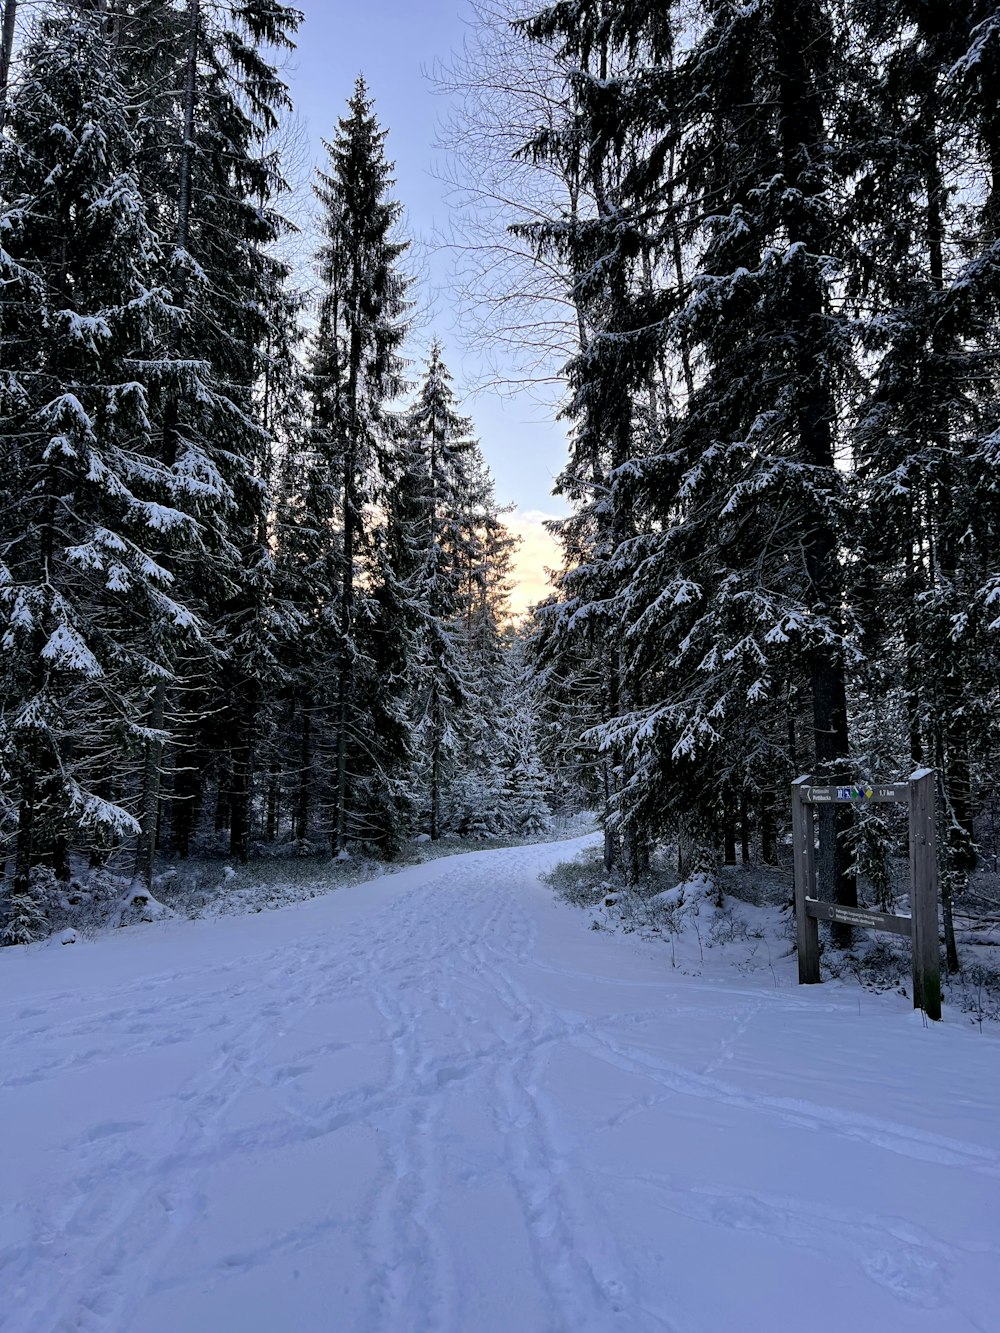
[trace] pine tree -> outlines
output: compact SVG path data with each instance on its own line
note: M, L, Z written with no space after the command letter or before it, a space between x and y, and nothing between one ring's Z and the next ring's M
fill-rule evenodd
M416 539L422 566L419 575L424 601L420 670L416 679L415 730L426 759L426 782L430 838L436 841L442 832L442 805L461 755L465 733L465 722L472 700L467 635L467 571L473 555L465 519L472 504L475 479L470 470L475 446L471 438L472 422L456 413L449 374L442 360L440 344L434 342L415 406L408 416L409 449L418 486L417 500L425 512L417 518Z
M280 729L282 738L280 768L288 776L292 839L305 846L315 810L330 799L323 778L331 752L326 718L335 690L335 664L339 647L336 625L341 555L338 508L342 487L339 450L314 407L310 426L307 405L311 392L315 401L322 401L322 381L315 375L310 382L301 371L295 354L278 382L293 386L278 468L275 532L276 562L274 610L279 626L279 652L285 684L282 693L286 705ZM319 339L325 337L321 316Z
M940 773L944 815L942 886L949 967L959 966L950 905L976 864L973 794L974 739L988 735L996 692L995 655L981 594L997 542L997 465L990 423L995 379L982 371L995 354L996 269L972 238L986 235L986 255L997 238L989 184L972 198L962 183L970 162L980 158L988 181L995 107L982 93L982 79L996 57L989 23L962 7L937 15L901 0L855 18L875 50L887 29L901 33L862 74L851 131L860 161L853 216L869 259L850 284L875 370L861 403L854 447L862 501L854 546L858 554L853 583L872 663L869 688L874 698L896 700L895 678L901 675L906 738L897 763L933 763Z
M700 264L693 329L710 367L691 411L693 455L712 491L701 488L718 535L699 565L720 567L704 628L693 644L695 654L713 653L724 681L727 661L740 665L748 700L772 698L780 691L789 645L808 686L813 712L813 769L834 779L848 764L846 673L850 651L842 619L837 537L842 528L842 482L835 465L836 390L846 354L846 330L832 307L830 287L844 240L837 227L837 186L823 128L831 109L821 90L837 87L837 56L830 11L815 0L777 0L748 15L709 5L712 22L692 60L690 77L706 107L695 143L715 157L712 167L697 173L689 184L694 200L711 200L716 222ZM845 840L850 812L844 807L821 816L821 886L843 904L857 901ZM734 127L732 108L746 95L756 111Z
M384 535L373 522L373 511L384 502L393 471L393 442L386 410L402 388L399 348L405 334L406 282L398 266L407 244L394 239L401 207L390 198L391 168L384 155L385 132L379 127L363 79L359 79L333 142L328 145L329 165L316 190L323 210L324 245L320 253L322 288L319 325L311 359L314 430L323 434L330 461L326 476L338 475L339 553L336 619L336 694L332 723L336 739L336 770L331 841L335 852L343 852L351 839L378 835L397 820L392 812L400 791L393 767L404 759L396 710L383 713L373 732L371 711L380 697L375 664L387 654L385 606L375 604L388 588ZM374 828L373 804L382 810Z
M275 0L205 5L201 0L142 0L119 17L121 58L138 104L144 191L151 204L151 224L170 245L163 278L183 316L170 352L177 365L198 370L202 390L184 395L176 382L165 387L155 408L162 458L200 492L203 547L196 561L181 561L176 576L212 630L198 650L176 665L184 693L152 692L149 721L159 736L174 710L184 709L184 724L178 731L174 841L186 848L209 767L226 777L221 825L229 829L233 855L245 856L256 730L265 680L277 670L267 608L271 575L267 522L272 442L261 420L259 389L267 370L268 320L286 276L271 248L287 226L274 207L283 186L279 163L266 144L289 97L274 67L262 54L265 47L288 47L301 15ZM161 742L151 742L146 757L140 869L148 880L160 814Z
M565 413L574 424L570 460L557 485L577 511L560 529L568 560L560 582L561 601L548 614L562 622L548 638L550 661L557 651L580 652L573 639L587 641L600 691L592 698L605 805L605 861L608 869L620 854L634 879L646 854L644 824L629 815L623 792L634 787L632 748L622 746L623 719L641 702L638 678L624 663L618 600L639 524L635 482L656 431L667 320L678 301L672 286L651 279L655 259L655 207L637 189L639 167L651 126L645 92L650 68L671 60L674 40L674 7L614 6L599 1L578 6L549 5L522 25L532 40L553 45L566 82L568 111L561 126L542 128L529 151L574 171L581 199L573 216L528 223L522 230L561 258L567 272L568 294L578 318L581 347L565 369L571 394ZM671 138L657 115L655 158L661 163Z
M467 468L469 484L460 509L460 525L466 562L463 584L463 612L470 698L466 709L459 799L454 797L452 821L465 833L490 834L502 831L505 825L504 792L506 751L504 727L498 726L497 701L505 698L509 684L510 668L507 642L513 555L517 545L504 520L507 509L497 503L493 478L477 443L470 451Z
M137 831L119 751L131 756L148 737L141 695L154 683L170 680L172 646L197 634L197 619L175 597L169 554L192 544L198 531L190 487L158 455L151 418L175 317L158 277L163 260L138 185L135 144L128 129L128 96L114 70L101 16L69 8L46 15L25 51L20 92L11 108L0 161L0 195L4 200L0 329L7 369L0 390L7 537L0 548L0 605L3 617L3 766L16 783L19 808L14 893L28 895L32 866L45 854L66 874L68 842L118 840Z
M504 744L507 752L505 806L506 823L512 832L522 838L541 837L551 828L551 810L548 798L550 779L542 759L538 741L538 721L536 695L525 640L518 636L512 639L508 648L510 680L504 712Z

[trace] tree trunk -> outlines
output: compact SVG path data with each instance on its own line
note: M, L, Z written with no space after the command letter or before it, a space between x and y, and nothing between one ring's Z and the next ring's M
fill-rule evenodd
M346 849L348 830L347 796L348 792L348 738L353 687L353 618L355 593L354 578L355 545L361 522L360 506L357 493L360 437L360 420L359 403L362 350L360 329L361 317L360 274L355 263L350 296L351 312L347 390L347 444L344 461L343 540L343 572L341 592L341 627L342 645L337 700L337 765L335 811L332 845L335 856Z
M432 687L431 789L430 790L430 836L433 842L440 838L440 793L441 741L438 714L438 689L436 680Z
M609 873L614 869L615 861L615 842L613 833L610 827L609 816L609 809L611 793L611 776L606 758L601 764L604 801L603 837L603 863L605 872Z
M216 801L213 825L216 835L228 829L231 813L231 808L229 795L230 789L230 775L227 767L220 766L216 796Z
M37 788L34 770L29 768L22 783L19 811L13 888L15 893L29 894L31 885L31 874L33 863Z
M777 850L776 802L774 792L768 790L761 793L760 813L761 823L761 848L762 860L765 865L774 866L778 863Z
M181 149L178 188L177 247L180 252L187 249L189 230L199 28L200 22L200 0L189 0L189 32L184 94L184 141ZM160 790L163 750L163 739L147 741L143 772L143 786L140 823L141 827L136 856L136 875L142 879L147 891L151 891L160 809ZM167 403L163 423L163 450L165 463L172 462L176 452L177 408L172 399ZM153 730L163 731L166 712L166 684L160 681L155 687L150 712L149 725ZM175 294L176 304L183 306L186 296L186 270L181 270Z
M919 538L919 518L914 525L917 529L906 556L908 603L908 612L905 617L903 629L905 659L904 664L904 699L907 721L910 761L914 769L922 766L924 749L921 727L921 676L917 666L917 651L920 638L916 621L919 594L923 584L916 555L915 545ZM915 519L920 507L915 504Z
M63 884L68 884L72 876L70 858L70 849L68 840L65 835L59 835L53 840L51 857L53 869L56 879Z
M190 218L191 207L197 85L197 69L199 54L200 0L188 0L189 10L188 45L184 83L183 141L181 146L178 190L177 246L179 251L186 252L189 242ZM186 297L186 269L181 274L181 298Z
M272 762L269 769L266 805L266 819L264 833L266 842L270 844L274 843L277 837L279 814L279 769L277 763Z
M350 690L349 670L345 662L342 666L338 682L337 716L338 724L336 759L336 782L333 826L332 849L334 856L346 849L347 837L347 731L349 718Z
M941 724L937 730L937 761L944 794L945 839L943 849L945 862L940 879L948 972L958 972L959 966L953 919L953 897L964 889L977 860L973 822L970 743L966 718L966 694L961 645L951 639L941 624L938 632L939 648L948 658L942 681ZM941 170L936 107L932 101L926 108L925 142L928 244L930 277L936 293L944 292L944 183ZM942 595L955 605L968 603L962 592L962 574L956 538L956 522L960 531L963 520L952 512L959 499L955 492L962 482L948 465L941 472L937 502L939 514L937 552L938 574ZM933 433L944 458L949 458L952 432L945 405ZM942 339L936 319L931 341L935 358L944 359L951 349Z
M193 755L190 760L174 770L174 781L171 806L172 814L171 824L173 853L182 859L186 859L190 854L192 836L196 825L204 794L203 771L203 756Z
M136 848L135 874L151 894L159 823L160 789L163 744L162 739L153 738L146 742L143 770L140 822L141 829ZM154 688L147 725L152 731L161 732L164 726L166 697L166 685L160 681Z
M811 202L819 197L823 187L819 166L825 147L823 111L816 71L808 67L808 53L817 48L825 17L815 0L776 0L773 13L777 61L782 170L787 184L785 210L789 243L801 243L814 262L798 261L788 337L796 367L799 458L833 489L837 484L833 433L836 410L828 367L827 298L816 264L825 252L824 237L817 234ZM813 646L808 656L813 712L815 771L820 781L847 781L849 746L844 659L840 647ZM805 518L804 543L808 582L807 603L809 611L840 629L837 537L819 506ZM854 820L850 805L836 804L817 808L821 844L817 865L819 895L845 906L857 906L857 884L852 872L846 839ZM834 943L850 944L851 927L831 927Z
M248 860L249 850L249 809L251 789L253 756L252 740L259 704L257 698L244 696L236 728L236 738L231 750L232 762L232 776L229 795L230 813L230 856L244 863Z
M302 706L302 726L300 739L299 778L295 815L294 838L300 843L305 842L308 836L312 787L312 746L311 707L307 699Z
M5 0L3 7L2 32L0 32L0 131L4 129L7 109L9 81L15 32L17 9L17 0Z
M725 865L736 865L736 814L733 793L727 790L724 797L723 808L723 829L724 861Z

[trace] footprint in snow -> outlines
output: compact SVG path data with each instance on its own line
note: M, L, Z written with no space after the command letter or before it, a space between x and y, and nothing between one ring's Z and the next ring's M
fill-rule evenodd
M91 1127L81 1136L80 1144L88 1144L143 1128L143 1122L135 1121L108 1121Z

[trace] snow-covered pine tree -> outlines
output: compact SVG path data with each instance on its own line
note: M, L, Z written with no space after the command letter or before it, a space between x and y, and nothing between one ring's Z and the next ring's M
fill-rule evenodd
M414 825L417 811L416 750L413 697L425 621L426 595L413 575L413 531L408 521L412 515L400 492L405 444L397 435L396 448L384 454L382 466L385 488L379 505L385 521L371 526L366 536L367 549L364 594L359 600L357 639L361 652L355 676L355 710L368 727L366 744L358 748L354 779L355 837L374 845L382 856L395 857Z
M14 894L28 894L32 867L44 856L67 874L67 846L131 836L138 828L127 764L121 761L148 740L141 694L152 684L170 680L172 646L196 632L195 617L174 596L175 579L165 563L174 549L190 546L195 530L189 486L159 458L150 414L175 316L158 278L163 262L140 189L127 93L117 75L101 16L68 4L48 7L23 53L23 72L0 154L0 198L4 200L0 334L5 369L0 384L0 444L5 482L0 560L0 613L3 619L3 768L16 785L18 809Z
M145 150L142 156L145 193L152 201L154 227L171 242L166 280L183 315L172 353L177 365L199 369L204 391L184 396L176 383L164 386L157 413L163 458L203 492L203 550L198 560L184 562L175 572L213 631L197 653L178 665L185 692L171 699L154 693L149 710L152 722L183 709L174 785L175 842L186 847L208 772L214 767L224 784L219 823L229 830L234 855L245 855L256 732L266 680L277 670L268 609L271 563L267 524L271 440L262 423L260 390L267 368L270 318L286 274L271 248L286 227L274 204L283 187L279 161L266 143L289 99L267 50L289 46L301 14L276 0L212 3L196 0L141 0L120 15L120 57L132 81ZM149 875L159 812L160 754L154 745L146 758L142 871Z
M442 810L463 749L467 718L472 702L467 626L469 593L466 573L475 556L472 546L475 541L466 521L479 479L471 472L475 447L471 437L472 421L456 413L450 375L442 359L440 344L432 344L426 371L406 424L413 469L421 489L423 511L416 534L423 567L420 578L424 600L419 669L415 681L415 733L422 759L422 784L425 789L430 838L436 841L443 831Z
M329 714L335 694L335 665L340 650L337 629L341 559L340 501L342 493L341 454L337 437L326 415L326 380L321 367L314 364L312 377L301 374L294 357L289 379L301 393L301 403L292 403L278 466L275 529L276 567L274 602L284 680L280 726L280 769L287 787L292 839L305 847L315 814L330 798L324 777L331 757ZM325 327L326 306L320 308L318 343L329 344L335 357L337 344Z
M671 422L665 446L646 474L650 529L640 542L627 596L628 634L647 683L644 708L621 742L638 748L640 796L657 770L696 814L699 835L718 827L727 789L746 788L752 775L738 759L752 747L755 768L768 762L780 786L790 774L778 717L787 690L811 700L813 743L808 768L835 776L849 765L845 666L851 654L843 620L839 554L844 476L836 467L837 388L848 351L847 330L831 296L838 260L849 246L839 224L842 185L824 128L834 109L840 69L832 13L814 0L781 0L739 9L706 0L703 27L679 63L682 167L674 192L685 206L688 300L676 326L698 359L684 411ZM826 815L820 878L825 892L849 903L856 895L845 840L849 810ZM747 746L755 731L763 743Z
M395 709L375 727L370 710L380 689L375 663L386 652L384 612L373 600L388 580L385 533L376 516L394 474L394 441L387 408L402 389L399 349L406 332L407 282L398 266L407 244L395 238L401 207L391 197L391 166L384 154L385 131L380 128L363 80L359 78L328 152L328 169L320 175L317 193L323 212L324 243L320 255L322 285L320 320L309 366L314 384L314 429L325 433L330 465L339 480L339 569L336 613L336 696L331 718L336 748L331 839L334 852L344 851L350 840L375 836L397 821L393 812L402 796L398 766L406 763ZM381 637L377 646L364 638L372 632Z
M982 595L998 543L998 475L990 406L997 400L996 359L997 265L992 255L998 236L991 208L998 139L994 103L981 84L997 54L995 33L986 19L960 7L938 14L903 0L889 0L854 16L860 43L871 54L859 70L859 92L849 105L848 133L858 148L853 214L867 262L850 276L873 369L854 436L859 495L851 587L867 642L870 696L901 705L909 741L897 764L933 763L940 771L944 824L942 891L949 967L958 968L951 905L976 861L973 792L974 760L987 755L997 693L995 645ZM969 189L967 171L977 162L978 188Z
M673 6L611 5L598 0L579 6L549 5L521 25L531 40L551 46L566 81L566 110L562 124L542 126L525 151L575 173L578 205L573 215L528 222L520 230L559 257L567 272L567 294L578 317L581 348L565 368L571 393L565 414L573 423L570 461L557 486L578 511L563 532L568 564L560 580L560 601L547 613L562 622L547 638L550 657L557 647L579 652L570 639L584 635L593 653L602 695L595 702L605 797L605 861L609 868L621 852L628 875L635 877L646 855L646 830L618 797L634 788L632 750L619 742L628 729L621 721L641 702L637 677L625 670L618 598L637 530L635 482L652 437L667 319L678 301L670 284L651 281L657 205L636 193L636 171L649 129L642 75L634 67L669 59L673 44ZM666 149L656 144L658 162Z
M466 461L467 490L460 499L459 526L465 562L462 597L469 693L464 719L463 754L459 780L454 784L449 821L456 830L471 836L492 835L505 829L504 790L507 749L503 716L497 713L497 702L507 697L510 675L508 644L513 556L518 544L504 520L508 509L497 503L494 481L478 443L473 444Z
M537 692L524 636L515 634L509 639L508 652L509 687L504 703L502 728L506 753L505 796L505 823L510 831L522 838L540 837L551 828L551 810L549 802L550 778L542 759L538 742Z
M603 784L605 764L591 738L595 727L600 724L603 692L599 659L583 634L564 635L558 591L533 608L526 629L526 650L537 692L539 752L552 781L551 804L555 814L573 813L584 808L601 810L608 795ZM566 553L566 526L560 522L558 530Z
M297 519L301 514L297 481L301 474L301 443L305 430L305 388L302 356L304 295L284 283L275 288L267 319L266 341L262 351L263 369L257 402L261 423L271 443L269 499L271 512L267 526L267 557L270 567L267 630L274 646L268 683L262 697L259 767L262 777L260 835L267 844L276 842L288 794L288 781L299 756L299 746L293 759L289 749L293 705L302 684L297 673L303 659L299 642L308 636L308 605L300 585L301 561L307 544L297 540Z

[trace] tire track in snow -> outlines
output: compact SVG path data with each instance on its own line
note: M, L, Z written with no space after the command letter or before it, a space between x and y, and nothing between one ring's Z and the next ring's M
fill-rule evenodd
M544 1105L541 1093L549 1051L555 1043L572 1039L586 1030L583 1021L569 1022L557 1012L545 1012L512 977L512 969L528 960L533 941L526 916L511 896L499 904L474 948L476 963L493 982L493 994L509 1016L508 1040L512 1059L494 1070L495 1121L508 1146L508 1165L531 1241L536 1276L549 1298L552 1333L606 1333L636 1329L639 1315L644 1329L659 1328L668 1333L680 1333L667 1319L646 1307L636 1306L630 1295L634 1284L596 1210L580 1185L571 1186L572 1164L561 1149L567 1137L560 1129L553 1104Z
M381 1128L387 1167L372 1206L368 1224L369 1284L374 1315L373 1328L400 1329L408 1316L416 1326L434 1333L444 1325L444 1286L440 1276L441 1246L432 1221L434 1194L428 1157L435 1127L435 1099L430 1085L424 1095L412 1095L412 1084L421 1076L423 1061L419 1041L415 1038L414 1015L400 1005L391 988L373 984L371 994L384 1019L397 1025L393 1043L393 1067L387 1092L377 1113L367 1119Z
M371 948L369 993L382 1017L393 1059L387 1084L363 1118L381 1130L387 1166L373 1196L365 1226L372 1328L395 1330L408 1325L433 1333L452 1328L446 1238L441 1234L436 1215L440 1194L441 1169L437 1130L441 1114L440 1090L449 1082L467 1076L470 1069L451 1054L435 1059L435 1048L425 1035L429 1007L421 1002L420 972L428 960L442 965L449 947L428 928L441 894L454 892L460 881L460 869L443 874L430 895L425 890L406 900Z

